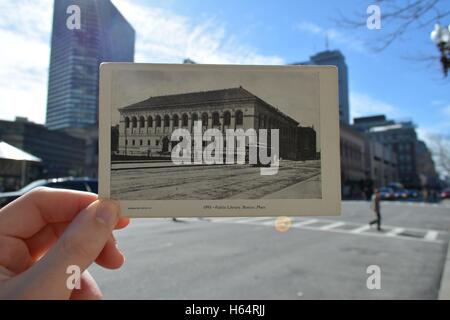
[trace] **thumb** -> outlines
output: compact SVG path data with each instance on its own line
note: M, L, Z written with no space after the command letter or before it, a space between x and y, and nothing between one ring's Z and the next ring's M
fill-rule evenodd
M40 299L62 299L69 298L73 288L67 285L69 277L74 273L68 273L68 266L73 266L80 268L80 276L95 260L99 255L110 237L119 218L120 208L116 202L108 200L97 200L80 212L70 224L56 243L42 259L34 265L23 275L28 277L29 284L33 286L28 292L34 292L38 293Z

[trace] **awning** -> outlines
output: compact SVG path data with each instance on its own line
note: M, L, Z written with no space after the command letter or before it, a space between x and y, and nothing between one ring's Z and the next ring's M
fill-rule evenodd
M15 160L23 161L36 162L40 162L43 161L39 158L22 150L15 147L3 141L0 141L0 159Z

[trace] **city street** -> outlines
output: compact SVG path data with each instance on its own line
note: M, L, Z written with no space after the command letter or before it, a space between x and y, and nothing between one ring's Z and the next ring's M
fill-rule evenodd
M292 228L283 234L274 229L274 218L241 218L183 219L179 222L173 222L169 219L134 219L128 228L116 234L119 246L128 259L120 270L112 271L95 266L90 269L107 299L353 299L437 299L443 266L447 250L450 222L450 203L430 204L398 202L382 203L383 229L381 233L367 227L367 222L373 218L368 202L347 201L342 204L343 213L341 217L314 217L294 218ZM378 265L381 269L381 290L369 290L366 286L367 275L366 270L369 265Z

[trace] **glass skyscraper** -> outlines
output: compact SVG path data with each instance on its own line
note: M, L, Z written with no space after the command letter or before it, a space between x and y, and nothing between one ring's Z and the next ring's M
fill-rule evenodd
M101 62L134 62L135 31L132 27L109 0L54 0L54 9L48 91L46 126L51 129L82 128L97 123L98 113L99 66ZM71 14L66 11L70 5L76 5L80 8L81 28L72 30L67 27L67 21Z
M348 75L348 71L344 56L339 50L335 50L331 51L327 50L326 51L320 52L310 57L310 61L299 63L294 63L294 65L332 65L337 66L338 70L339 96L339 111L340 121L346 124L350 124L349 105L349 96Z

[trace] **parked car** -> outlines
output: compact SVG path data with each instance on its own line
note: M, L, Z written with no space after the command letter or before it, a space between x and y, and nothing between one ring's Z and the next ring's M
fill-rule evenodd
M94 179L86 178L79 178L68 177L64 178L46 179L37 180L29 184L21 189L17 191L13 192L0 193L0 208L15 200L15 199L37 187L45 187L85 191L94 193L98 193L98 181Z
M395 194L393 189L391 188L383 187L379 189L380 194L381 198L381 200L394 200L395 198Z
M450 199L450 188L447 188L443 190L442 191L440 195L441 198L444 199Z
M408 191L406 189L400 188L396 190L395 189L394 195L395 199L402 200L408 199L409 195Z
M413 199L419 198L420 194L420 192L416 189L406 189L407 193L408 191L409 198L415 198Z

